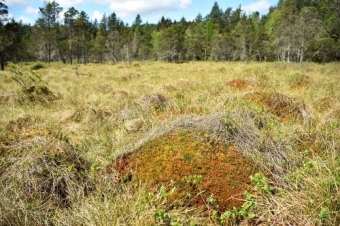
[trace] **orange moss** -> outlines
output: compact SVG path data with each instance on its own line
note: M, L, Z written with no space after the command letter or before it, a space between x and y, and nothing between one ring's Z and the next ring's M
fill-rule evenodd
M323 151L325 150L319 137L315 134L305 134L300 136L298 141L297 144L296 150L299 152L309 156L312 156L316 154L318 155L322 155L324 154Z
M303 110L305 106L296 99L285 95L280 93L262 92L255 92L253 93L249 93L244 96L244 99L252 101L258 104L266 106L271 113L279 117L283 120L292 119L300 119L300 121L303 117L301 110Z
M137 152L125 157L117 158L115 165L115 169L121 173L124 178L128 167L133 176L132 181L138 182L140 180L149 183L153 186L168 185L170 184L177 189L168 197L170 202L175 205L188 206L195 206L201 208L205 208L209 205L206 200L211 196L217 200L219 205L218 209L223 211L232 207L240 207L243 202L243 193L248 188L250 181L248 177L256 172L256 167L248 160L239 154L236 147L232 146L227 146L222 143L211 140L207 138L207 134L190 131L178 131L150 141ZM201 182L197 183L193 182L198 175L202 176ZM123 158L127 166L120 166Z
M250 90L258 86L258 85L250 81L242 79L236 79L232 80L226 83L226 86L229 87L235 88L241 90Z

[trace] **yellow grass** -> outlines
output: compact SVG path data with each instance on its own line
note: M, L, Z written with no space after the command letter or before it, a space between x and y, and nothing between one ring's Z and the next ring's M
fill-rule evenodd
M50 91L60 98L43 102L39 99L32 101L28 100L18 83L12 79L13 73L8 68L0 73L0 182L19 187L16 195L7 191L5 185L0 185L0 196L12 201L8 207L0 203L0 224L30 225L36 216L35 224L78 225L171 225L220 225L221 212L207 203L206 208L185 205L174 208L167 196L163 196L160 188L148 186L148 181L124 182L114 166L117 157L138 151L153 140L162 138L174 131L187 129L207 132L211 139L236 147L240 154L254 163L267 178L273 190L270 194L256 189L256 184L248 190L254 195L257 208L251 210L256 216L252 221L264 224L303 225L340 224L339 188L340 184L339 164L340 130L340 64L334 63L325 65L309 63L296 64L278 63L210 62L192 62L180 64L170 64L158 62L134 62L130 64L95 64L79 65L77 74L74 66L54 63L36 71ZM38 153L56 162L54 153L67 153L61 149L66 145L91 166L85 170L89 191L76 191L72 167L77 167L77 163L62 160L55 170L65 170L65 178L70 178L69 197L74 197L68 207L54 205L54 201L49 201L49 214L43 212L47 200L52 200L55 193L46 190L48 198L40 200L22 199L24 191L30 191L26 182L21 184L18 178L9 179L11 174L18 176L27 175L9 167L12 162L18 161L33 172L41 163L32 160L30 166L28 156L32 157L32 153ZM222 223L239 224L249 222L243 215ZM24 76L28 74L32 64L18 65ZM61 145L41 146L40 140L56 142ZM169 192L174 189L173 184L164 184ZM34 151L28 143L32 141L37 142ZM50 131L48 136L37 130ZM58 180L50 175L54 184ZM18 155L18 151L28 153Z

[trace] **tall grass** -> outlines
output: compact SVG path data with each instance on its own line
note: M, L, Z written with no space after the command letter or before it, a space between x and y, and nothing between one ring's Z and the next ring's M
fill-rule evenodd
M138 62L138 66L122 64L90 64L77 67L57 63L39 66L39 70L31 71L36 65L15 65L17 71L10 72L9 68L0 73L0 185L0 224L9 225L207 225L256 223L270 225L336 225L340 223L339 205L340 167L339 152L340 142L340 65L335 63L323 65L309 63L297 64L275 63L241 63L193 62L181 64L170 64L155 62ZM116 157L140 150L144 145L175 130L188 128L198 131L206 131L210 138L238 148L240 154L259 166L270 188L270 192L262 191L255 182L250 191L252 208L247 208L248 214L241 214L235 210L226 221L227 215L214 210L208 202L206 209L196 206L174 206L159 187L151 187L145 180L134 183L121 180L119 173L113 167ZM27 97L25 89L43 84L49 90L48 95L58 98L49 99L44 92L35 92ZM31 81L32 74L39 74L39 80ZM174 188L169 183L168 191Z

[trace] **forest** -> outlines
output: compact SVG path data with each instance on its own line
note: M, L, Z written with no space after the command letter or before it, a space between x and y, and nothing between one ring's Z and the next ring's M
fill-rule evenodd
M0 0L0 50L1 68L3 69L6 62L40 61L47 62L80 63L109 61L113 62L139 60L155 60L169 62L200 61L274 61L297 62L311 61L316 62L325 62L338 61L340 57L340 0L279 0L276 6L272 6L267 15L260 15L257 11L249 15L243 10L241 5L235 9L231 8L221 9L216 1L209 14L204 16L199 13L194 21L188 21L183 17L179 22L163 16L157 24L144 23L139 13L131 25L125 23L113 12L109 15L104 14L101 20L90 21L86 12L71 7L62 15L63 8L55 1L46 1L43 6L39 8L39 17L33 25L7 18L8 8L5 1Z

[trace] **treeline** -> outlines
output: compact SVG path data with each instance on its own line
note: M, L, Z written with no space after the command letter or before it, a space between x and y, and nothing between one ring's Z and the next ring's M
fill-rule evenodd
M115 13L104 15L100 21L90 21L88 16L84 11L80 12L73 7L69 8L62 16L62 9L56 1L45 2L43 7L39 8L39 17L34 25L29 25L13 20L6 21L5 15L9 13L4 1L0 0L0 57L2 68L6 61L43 61L48 62L55 61L85 63L89 62L146 60L150 59L171 62L178 62L195 60L234 61L272 61L301 62L306 61L327 62L340 60L340 0L280 0L277 5L270 8L268 14L262 16L257 12L250 14L242 10L242 7L221 9L216 1L213 5L209 14L205 16L198 14L194 21L188 21L183 17L179 22L164 17L156 24L143 23L142 18L138 14L131 26L124 23Z

